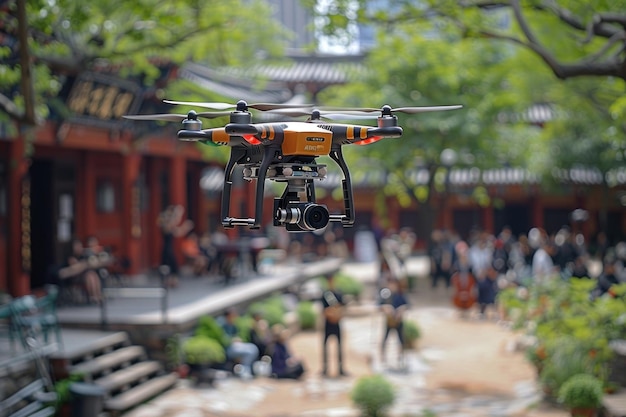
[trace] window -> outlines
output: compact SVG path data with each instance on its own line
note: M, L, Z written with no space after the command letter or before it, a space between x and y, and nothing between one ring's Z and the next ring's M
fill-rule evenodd
M108 180L101 180L97 182L96 195L96 203L97 211L103 213L110 213L116 211L116 189L112 181Z

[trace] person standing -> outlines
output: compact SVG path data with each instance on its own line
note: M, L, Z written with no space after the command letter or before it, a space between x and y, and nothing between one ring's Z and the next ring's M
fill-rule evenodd
M388 288L382 288L381 293L380 305L385 317L385 329L381 345L381 359L383 363L387 362L385 353L387 340L392 330L395 330L399 343L399 363L402 363L404 351L403 322L405 312L408 307L408 302L402 290L400 282L395 279L389 279Z
M340 322L342 318L343 314L344 303L342 295L339 291L335 289L335 277L330 273L327 277L327 289L323 291L322 300L324 323L323 354L323 361L322 376L328 376L328 342L331 337L335 337L337 341L337 353L338 373L341 377L348 375L344 368L343 363L341 332Z
M165 265L170 269L163 286L173 287L177 286L179 269L174 249L174 242L175 238L183 236L189 232L193 227L193 222L187 220L181 223L182 217L184 213L184 208L179 205L175 206L170 206L159 216L158 223L162 236L161 265Z

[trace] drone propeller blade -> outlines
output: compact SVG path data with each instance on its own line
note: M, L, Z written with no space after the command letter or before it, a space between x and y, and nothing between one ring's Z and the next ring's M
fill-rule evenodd
M236 105L226 103L214 102L190 102L182 101L164 100L164 102L168 104L181 105L187 105L200 107L213 109L220 110L224 110L236 107Z
M311 116L316 111L320 112L320 117L331 120L340 120L375 119L379 116L370 112L356 111L350 111L342 112L311 109L301 108L295 109L281 109L268 111L267 113L278 114L292 117Z
M413 114L425 112L455 110L464 107L461 105L448 105L446 106L437 106L415 107L407 107L393 108L391 112L399 112L409 114Z
M150 115L124 115L123 117L127 119L134 120L162 121L167 121L180 122L184 120L189 118L189 115L181 114L154 114ZM210 119L230 115L231 112L201 112L196 114L195 116Z
M459 109L463 107L462 105L447 105L445 106L430 106L414 107L410 107L390 108L391 112L397 112L409 114L413 114L425 112L440 111L452 110ZM344 113L358 112L365 113L381 112L383 108L363 107L348 108L336 107L322 107L321 110L326 111L338 111Z
M348 112L346 113L322 113L322 118L333 120L371 120L379 118L377 114L371 114L365 113L357 114L357 112L352 113Z
M179 105L187 105L220 110L224 110L232 108L237 108L237 104L233 104L218 102L190 102L182 101L164 100L165 103ZM247 108L250 108L262 111L281 109L300 108L309 106L305 104L286 104L264 103L253 103L251 104L247 104Z

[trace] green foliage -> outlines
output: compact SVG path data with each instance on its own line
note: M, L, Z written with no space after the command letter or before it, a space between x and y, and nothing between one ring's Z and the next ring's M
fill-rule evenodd
M465 104L463 111L419 118L413 116L401 122L413 144L387 142L366 147L366 157L380 159L386 170L398 176L384 188L388 194L397 195L402 203L416 195L421 202L432 190L403 180L406 170L417 163L429 168L439 165L438 157L442 149L449 147L473 156L468 164L510 164L524 167L546 179L551 179L554 167L570 168L579 165L598 168L602 173L622 166L626 156L625 124L626 118L626 100L624 94L626 71L616 63L621 62L619 46L608 36L599 36L590 31L592 24L601 25L599 16L604 14L623 19L626 1L608 2L604 0L544 2L519 2L519 13L513 13L511 2L501 2L497 8L491 8L484 2L460 2L456 0L420 2L400 2L392 8L381 8L366 0L333 0L326 9L316 8L325 33L337 35L336 40L350 41L349 25L364 24L379 30L378 44L369 52L367 66L374 69L369 75L353 84L323 92L321 101L334 100L333 104L378 106L382 101L394 105ZM554 113L552 120L540 126L530 126L522 117L531 106L538 103L551 105ZM358 10L342 19L331 18L340 10L357 4ZM615 27L613 36L624 36L624 29ZM521 28L529 29L530 38Z
M344 273L338 273L334 275L334 281L335 289L340 292L344 295L352 296L356 298L360 296L363 291L363 284L359 281L353 277ZM327 281L325 278L319 278L320 285L323 290L325 290L328 288Z
M573 278L567 281L558 279L537 283L531 283L528 288L508 289L503 291L497 300L507 312L515 312L515 328L526 329L528 333L536 338L536 344L528 349L526 353L528 360L540 369L540 378L545 387L555 396L560 388L572 376L579 373L588 373L608 384L608 367L613 355L610 345L611 341L626 338L626 304L624 300L626 285L622 284L613 287L610 294L596 298L590 296L596 284L594 280Z
M238 330L238 337L244 342L250 342L250 333L253 326L253 319L250 315L246 314L247 315L240 316L235 319L235 325Z
M315 328L317 320L317 314L314 308L314 304L309 301L303 301L298 304L296 311L301 330L310 330Z
M603 393L603 389L602 382L593 376L588 374L579 374L571 377L563 384L559 391L558 400L562 403L571 408L591 408L595 409L599 408L602 403Z
M58 411L62 405L68 403L71 399L71 395L70 388L72 384L76 382L80 382L84 381L84 374L80 373L72 373L66 378L62 379L58 381L54 384L54 388L56 395L55 409Z
M205 336L197 335L185 340L182 346L182 350L186 363L196 365L206 365L224 362L226 355L224 348L219 342L212 338Z
M178 366L183 362L183 354L181 342L179 333L169 337L166 342L165 347L165 353L167 358L168 364L172 369Z
M546 347L548 358L545 362L539 376L542 383L547 389L549 393L556 396L564 383L570 378L575 375L583 373L591 373L593 370L593 364L588 352L580 342L575 339L568 336L563 336L552 340Z
M410 345L421 337L421 329L415 321L411 320L404 320L403 325L403 335L406 343Z
M33 83L39 118L46 118L49 99L59 93L66 74L77 74L96 65L118 67L122 77L135 76L149 86L160 76L159 64L166 60L177 65L187 61L210 62L214 65L236 65L247 61L252 57L275 57L282 56L283 40L290 35L278 25L272 24L250 36L251 23L272 21L271 9L262 0L235 0L224 2L218 0L190 1L175 0L166 2L155 0L138 0L133 2L96 0L87 3L64 0L50 1L26 0L29 35L28 43L32 60ZM6 95L18 108L18 112L23 109L23 99L19 83L21 78L16 46L11 55L4 47L0 52L0 93ZM9 39L17 36L16 1L7 4L8 18L5 25Z
M356 406L360 409L364 417L383 417L386 411L393 403L396 397L393 385L381 375L374 375L359 378L356 383L351 393L351 399Z
M284 317L286 310L282 297L278 295L277 296L273 296L261 301L253 303L249 306L248 311L253 312L260 312L270 327L279 324L284 324Z
M209 316L204 316L199 319L197 329L196 327L194 335L198 336L202 336L216 340L220 345L224 347L228 345L229 339L222 328L213 317Z

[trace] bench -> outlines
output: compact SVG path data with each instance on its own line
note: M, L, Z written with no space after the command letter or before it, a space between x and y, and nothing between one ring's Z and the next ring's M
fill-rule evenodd
M0 403L0 409L7 417L27 417L31 416L44 417L53 416L55 413L55 408L51 405L56 399L56 393L46 391L46 385L43 379L36 379L36 380L19 389L19 390Z

